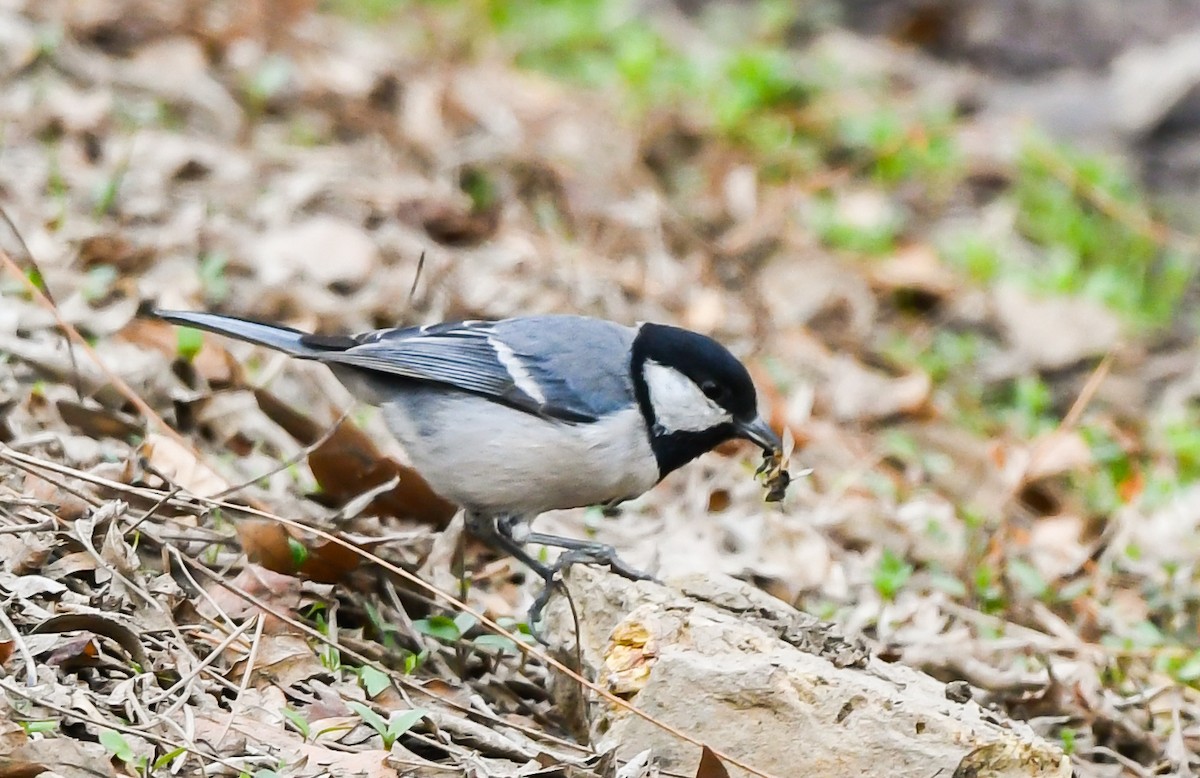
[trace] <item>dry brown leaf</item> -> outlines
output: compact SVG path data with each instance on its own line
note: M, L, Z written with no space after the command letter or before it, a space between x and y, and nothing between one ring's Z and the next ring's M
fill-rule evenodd
M196 457L194 453L173 438L159 433L149 433L139 448L140 455L145 457L153 467L175 484L196 495L209 497L217 495L229 489L229 483Z
M80 551L67 554L55 560L43 569L46 576L57 580L83 572L95 572L98 583L109 579L108 571L98 569L98 563L93 555L85 551Z
M309 579L324 583L338 583L361 564L362 558L355 550L321 538L305 537L299 532L267 520L254 520L242 519L237 524L237 534L244 550L251 561L271 571L288 575L297 574Z
M49 770L62 778L93 778L117 775L105 750L99 743L85 742L67 737L53 737L24 743L5 755L0 756L0 778L33 778Z
M1023 375L1033 371L1069 367L1087 358L1105 354L1116 345L1121 335L1122 325L1116 314L1099 303L1085 298L1055 297L1039 298L1006 284L995 291L994 300L997 316L1012 350L1007 361L989 367L997 375Z
M64 522L73 521L81 517L91 510L91 505L78 495L32 473L27 473L23 480L22 491L26 497L55 506L55 515Z
M117 233L102 233L83 239L79 245L79 262L86 267L92 267L98 265L111 265L126 273L139 273L147 269L154 259L154 250L147 246L136 246L124 235Z
M462 247L477 245L493 236L499 226L500 209L495 207L473 212L468 203L433 198L401 204L396 213L400 219L420 224L435 241L447 246Z
M362 556L353 549L318 537L307 546L307 555L300 567L299 573L312 580L323 583L337 583L345 579L348 574L358 568L362 562Z
M306 636L294 634L269 634L263 636L259 643L251 678L255 686L276 684L285 689L297 683L328 672L309 643ZM241 679L246 671L246 659L241 659L232 666L228 674L229 679Z
M142 422L128 416L94 404L66 399L61 399L56 402L56 407L63 421L78 431L95 438L113 438L125 440L142 435L145 428Z
M29 575L36 570L41 570L55 545L54 541L43 535L31 533L25 533L21 535L7 534L0 537L0 559L5 570L19 576ZM65 520L72 521L79 516L67 516Z
M74 673L84 668L95 666L101 655L100 649L96 637L89 633L82 636L60 640L45 661L46 665L56 668L65 673Z
M724 765L711 749L706 745L702 747L702 754L695 778L730 778L729 773Z
M432 678L421 682L422 689L427 693L435 697L459 706L469 706L471 702L471 693L469 689L460 685L451 684L440 678Z
M301 747L301 752L310 765L332 775L360 776L364 778L396 778L399 774L396 768L389 763L393 753L385 750L368 750L351 752L329 749L313 744L307 744Z
M872 281L888 293L902 292L915 293L936 300L947 298L959 290L960 282L956 275L942 262L933 248L926 244L912 244L900 249L886 259L870 266Z
M257 565L251 564L246 566L238 576L228 583L229 588L246 593L262 601L267 605L286 614L291 612L301 604L301 579L277 573ZM215 583L208 588L213 601L231 618L239 619L258 612L257 606L222 586ZM209 603L203 601L200 605L200 612L213 618L218 615Z
M5 573L0 573L0 588L20 599L26 599L44 595L57 596L67 591L67 587L59 581L43 576L34 574L16 575Z
M308 684L316 700L304 708L305 714L309 716L310 720L339 718L351 713L340 690L320 680L315 680ZM384 702L380 705L385 710L389 709ZM396 707L400 707L402 700L397 700Z
M127 577L135 576L140 566L138 555L132 544L126 540L123 529L120 523L114 519L110 521L100 550L102 559L123 575Z
M236 524L236 531L243 550L251 562L273 572L289 576L295 573L298 566L291 544L291 540L286 528L280 524L269 520L241 519Z
M144 670L150 670L152 666L138 635L131 627L115 618L97 613L78 613L54 616L40 623L32 630L32 634L72 632L76 631L87 632L110 638L124 649L130 658Z
M932 390L932 381L927 373L914 372L907 375L892 377L872 369L844 355L837 355L826 364L826 383L819 394L837 419L844 421L868 422L881 420L900 415L918 415L927 408Z
M244 118L244 111L209 67L207 57L201 42L187 35L180 34L157 39L136 49L135 56L127 60L118 60L118 78L126 83L144 90L171 104L184 106L202 115L210 133L227 140L236 137ZM169 72L175 77L163 80L162 74Z
M0 731L0 757L10 754L29 740L28 734L16 719L8 705L0 705ZM3 642L10 643L8 640Z
M1084 542L1086 524L1080 516L1066 514L1054 516L1041 517L1030 526L1029 559L1046 582L1053 582L1076 571L1089 556L1090 550Z

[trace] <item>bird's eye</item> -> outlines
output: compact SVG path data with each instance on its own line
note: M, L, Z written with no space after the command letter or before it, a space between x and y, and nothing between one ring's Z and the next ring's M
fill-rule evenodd
M705 396L714 401L719 402L724 399L727 393L724 386L712 380L706 380L699 385Z

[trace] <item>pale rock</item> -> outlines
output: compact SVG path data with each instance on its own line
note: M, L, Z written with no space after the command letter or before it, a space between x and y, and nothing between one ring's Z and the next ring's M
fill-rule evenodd
M864 649L835 635L830 627L748 585L716 575L695 575L671 581L672 589L652 582L631 582L592 567L572 567L566 579L579 619L579 651L583 673L656 718L775 778L806 775L834 778L881 774L881 759L890 778L927 778L932 775L971 775L980 778L1065 778L1071 774L1070 762L1060 749L1035 735L1027 725L1007 720L975 703L951 702L943 684L909 667L872 659ZM553 686L559 707L601 752L616 748L619 757L632 758L650 747L663 769L682 775L695 775L701 751L632 713L593 698L584 717L577 684L563 678ZM555 595L547 609L545 635L566 662L576 662L574 619L565 597ZM750 774L727 764L733 778Z

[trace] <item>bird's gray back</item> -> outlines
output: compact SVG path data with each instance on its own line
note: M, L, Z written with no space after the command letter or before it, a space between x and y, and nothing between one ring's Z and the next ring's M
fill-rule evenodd
M467 321L373 331L354 336L303 336L300 343L319 351L315 357L333 366L343 365L364 370L374 382L403 379L418 383L438 384L485 396L528 413L569 422L590 422L635 404L630 368L634 329L603 320L569 315L548 315L492 321Z
M630 364L632 344L636 333L633 328L605 320L571 315L546 315L499 320L493 327L494 335L507 345L527 368L532 378L542 388L548 403L583 408L595 416L602 416L628 407L634 401Z

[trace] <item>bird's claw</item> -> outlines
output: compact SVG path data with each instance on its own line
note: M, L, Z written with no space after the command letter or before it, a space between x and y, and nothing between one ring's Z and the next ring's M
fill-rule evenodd
M653 576L630 566L620 558L612 547L604 546L568 550L561 554L555 562L546 569L549 575L543 575L545 585L533 602L528 613L527 622L531 633L542 645L548 645L538 625L543 611L550 599L554 586L562 584L562 574L573 565L583 563L607 566L614 574L633 581L649 580L658 583L657 579Z

